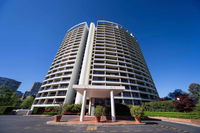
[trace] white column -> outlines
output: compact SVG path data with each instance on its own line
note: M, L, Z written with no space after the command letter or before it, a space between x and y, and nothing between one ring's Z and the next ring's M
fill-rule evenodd
M113 90L111 90L110 93L111 107L111 114L112 122L116 121L115 110L114 97Z
M34 108L34 107L32 104L31 109L32 112Z
M75 104L81 104L82 102L82 94L81 94L77 91L75 100Z
M91 116L94 116L94 112L95 104L95 98L92 98L91 101Z
M89 115L91 115L91 111L92 99L90 97L89 101L88 114Z
M80 121L83 121L85 113L86 100L87 94L86 90L84 90L83 95L82 101L82 105L80 117Z

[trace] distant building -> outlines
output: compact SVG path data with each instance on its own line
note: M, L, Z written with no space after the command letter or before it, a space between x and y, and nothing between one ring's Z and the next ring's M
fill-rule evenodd
M35 82L32 86L30 90L26 91L23 96L23 98L27 97L28 96L35 96L38 92L42 84L41 82Z
M24 94L20 91L16 91L16 95L20 97L24 96L22 95Z
M38 92L42 84L41 82L35 82L32 86L30 90L30 95L34 95L35 96Z
M21 83L22 82L16 81L16 80L3 77L0 77L0 86L4 86L4 85L8 87L14 91L18 91L17 90L19 87Z

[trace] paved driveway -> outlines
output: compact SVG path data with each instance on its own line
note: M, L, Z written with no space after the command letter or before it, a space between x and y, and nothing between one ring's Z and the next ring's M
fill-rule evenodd
M192 126L167 122L159 121L148 121L148 124L144 125L101 125L97 126L91 125L63 125L65 126L57 125L48 125L47 126L46 121L53 119L51 117L33 116L23 116L11 115L9 116L0 116L0 133L76 133L94 133L92 132L99 133L198 133L200 132L200 128ZM77 117L75 116L65 116L64 119L65 120Z

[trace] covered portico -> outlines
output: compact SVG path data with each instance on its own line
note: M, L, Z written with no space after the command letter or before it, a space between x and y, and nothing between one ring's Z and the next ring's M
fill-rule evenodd
M83 95L82 100L82 105L80 117L80 121L82 121L84 120L84 116L85 112L86 102L87 98L89 98L89 115L91 115L91 111L93 105L94 107L94 98L109 98L110 96L111 110L111 117L113 122L116 121L115 110L114 95L118 94L124 90L125 90L125 87L123 86L103 86L87 85L73 85L73 89L74 89L78 92Z

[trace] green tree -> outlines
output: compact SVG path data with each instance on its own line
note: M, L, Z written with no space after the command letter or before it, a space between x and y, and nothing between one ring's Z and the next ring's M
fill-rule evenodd
M12 91L9 87L5 86L0 86L0 106L15 106L19 103L19 99L16 95L16 93Z
M193 83L189 85L189 89L188 89L190 93L191 94L189 94L192 99L196 104L199 99L200 95L200 84L194 83Z
M30 108L34 100L34 97L33 96L29 96L22 102L21 106L23 107Z
M197 105L196 103L195 111L200 111L200 100L199 98Z
M20 98L15 94L17 93L13 93L10 100L10 105L13 106L20 106L21 103Z

